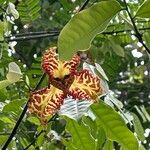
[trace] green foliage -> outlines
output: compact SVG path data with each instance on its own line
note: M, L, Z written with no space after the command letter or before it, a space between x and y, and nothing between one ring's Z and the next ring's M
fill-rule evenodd
M108 106L102 102L98 103L100 104L96 104L92 106L92 110L96 116L96 121L98 125L102 125L104 127L106 134L108 138L114 141L116 141L126 150L138 150L138 143L135 137L131 131L127 128L123 120L120 115L116 112L109 106Z
M87 126L89 129L89 131L92 136L96 141L96 149L102 149L106 140L107 136L106 138L105 132L103 128L104 127L98 126L97 125L95 121L94 121L89 117L83 117L83 122L86 128Z
M150 149L150 138L146 131L149 127L150 119L149 90L150 85L149 78L150 66L148 53L138 40L132 23L126 10L124 1L118 0L89 0L81 12L77 11L84 5L85 0L67 1L69 0L46 0L42 1L38 0L7 0L0 0L0 150L5 143L17 122L21 113L24 109L25 104L28 100L30 93L34 90L36 86L40 89L48 86L48 76L41 80L42 73L41 64L42 54L47 48L58 45L58 50L62 60L67 60L71 58L73 54L77 52L82 58L80 63L85 62L95 66L101 75L99 77L107 80L110 89L114 96L110 101L114 103L118 102L122 105L122 109L116 105L112 108L102 102L95 104L92 107L93 113L90 109L86 116L81 117L88 109L90 105L89 101L72 100L63 103L63 113L58 112L58 115L49 121L47 128L43 127L37 116L31 114L27 111L18 127L15 137L8 146L8 150L16 149L21 150L32 144L28 149L31 150L39 149L48 150L78 149L97 150L136 150L138 146L137 141L140 143L139 150L146 150ZM137 28L140 33L142 40L150 50L150 21L147 19L150 18L150 0L135 0L126 0L129 11ZM60 115L65 115L70 118L62 119ZM59 38L57 35L53 36L53 33L60 33ZM11 62L15 62L16 64L7 65ZM121 116L126 120L125 124ZM73 118L78 121L68 119ZM20 18L18 19L18 11ZM42 134L38 135L42 130ZM136 137L133 135L135 131ZM89 48L89 51L84 50ZM131 112L134 113L132 117Z
M12 83L8 81L10 80L2 80L4 81L0 81L0 90L7 87L7 86L11 84Z
M150 47L150 32L148 31L149 32L145 32L143 35L145 41L149 49Z
M12 101L10 103L6 104L3 108L3 112L14 112L18 114L20 114L21 110L21 106L25 103L25 100L23 99L20 99Z
M124 54L124 49L118 44L115 42L114 38L110 38L109 40L109 44L108 42L110 48L108 49L112 49L118 56L124 57L125 53Z
M111 1L103 1L98 3L87 9L76 14L75 15L67 24L63 29L60 34L58 38L58 48L61 60L62 59L70 59L71 57L76 51L81 50L85 50L89 48L90 46L91 40L99 33L106 29L107 26L110 21L116 14L118 12L121 10L121 5L120 7L119 3L114 0L109 0Z
M20 2L17 9L19 12L20 17L23 22L30 22L36 20L40 15L39 10L40 12L41 7L40 6L40 0L24 0Z
M4 101L5 99L7 99L8 94L6 88L2 88L2 89L0 89L0 95L2 96L0 97L0 101ZM1 82L0 82L1 83ZM0 85L1 85L1 84Z

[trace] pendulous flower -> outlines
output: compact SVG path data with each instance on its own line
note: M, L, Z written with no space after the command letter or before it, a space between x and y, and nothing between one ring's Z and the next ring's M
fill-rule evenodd
M42 123L46 123L47 117L48 117L57 112L63 104L65 98L70 97L71 97L76 100L80 100L85 99L95 102L98 96L102 95L102 89L100 85L101 81L99 77L93 75L90 71L86 69L80 70L78 72L77 67L79 66L80 62L80 58L76 53L71 60L72 61L63 61L59 60L58 55L56 52L57 47L52 47L54 48L50 48L43 54L42 63L42 67L44 71L48 76L49 78L49 82L48 87L45 88L31 93L28 107L30 112L33 113L37 114L40 119Z

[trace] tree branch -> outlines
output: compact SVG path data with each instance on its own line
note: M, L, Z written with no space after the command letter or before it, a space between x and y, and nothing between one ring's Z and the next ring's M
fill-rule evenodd
M139 32L137 27L134 21L133 17L132 17L126 2L126 0L123 0L125 5L125 8L130 18L132 24L134 28L135 34L135 35L140 43L141 43L148 53L150 54L150 50L145 44L142 38L142 34Z
M39 31L41 32L36 32L22 33L14 35L7 37L6 37L8 42L11 41L18 41L29 40L38 38L42 38L49 37L58 36L60 32L61 31L53 31L55 32L51 31ZM106 35L110 35L117 34L125 32L130 32L133 30L127 29L129 30L125 30L111 31L107 31L100 34ZM139 32L140 31L150 30L150 27L147 27L143 28L139 28ZM2 41L0 41L0 42L4 42ZM12 38L13 37L15 38Z
M28 100L20 116L13 129L11 133L6 142L1 150L6 150L6 149L10 143L12 139L15 135L20 124L27 110L28 106L29 100ZM37 90L43 81L45 77L45 74L43 74L41 78L37 84L34 90Z
M118 34L118 33L131 32L133 30L129 29L128 30L124 30L112 31L109 32L107 31L100 34L109 35ZM144 28L139 28L140 31L150 30L150 27L146 27Z
M45 34L41 35L43 34L38 35L34 35L24 36L17 37L13 36L9 37L5 37L8 42L15 41L21 41L35 39L41 38L50 37L58 36L58 33L47 33Z
M16 34L11 36L7 36L7 38L9 38L13 36L16 37L29 36L37 35L44 34L57 34L55 33L59 34L60 32L60 30L55 30L57 31L41 31L33 32L19 33Z

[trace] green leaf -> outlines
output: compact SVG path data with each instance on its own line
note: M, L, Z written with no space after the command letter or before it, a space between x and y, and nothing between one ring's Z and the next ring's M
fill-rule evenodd
M146 44L150 50L150 31L146 31L148 32L144 32L143 37L146 43Z
M25 100L23 99L17 99L19 100L14 100L7 104L3 107L3 112L12 112L10 111L15 112L18 113L16 114L20 113L21 109L21 106L24 104Z
M5 143L8 137L7 135L1 135L0 138L0 147Z
M135 131L136 132L139 139L139 140L144 141L145 140L144 131L144 130L140 121L137 115L133 113L132 112L133 119L133 123Z
M56 148L54 144L50 142L46 142L46 144L45 142L42 149L45 150L56 150Z
M0 41L3 41L4 39L4 22L0 21Z
M60 55L60 59L66 60L71 58L73 54L79 50L84 50L89 48L92 40L96 35L97 34L105 30L108 24L113 17L121 10L121 6L120 5L117 1L113 0L108 0L110 1L103 1L96 4L91 7L76 14L66 25L61 32L58 38L58 48Z
M100 101L99 104L96 104L92 105L92 110L94 114L95 114L97 118L96 120L97 124L102 124L103 128L105 129L106 135L108 138L119 143L125 150L138 150L138 143L133 133L128 129L120 115L109 106L104 103L105 102Z
M2 80L4 81L0 81L0 90L7 87L7 86L11 84L12 83L8 80Z
M97 134L98 128L96 122L91 119L90 117L84 116L83 115L82 120L84 123L84 125L85 123L87 127L88 127L91 134L95 139L97 138Z
M40 148L43 144L45 139L45 132L44 132L38 137L37 142L37 143Z
M39 119L36 117L31 117L33 116L29 117L28 116L27 120L32 123L39 126L41 124Z
M0 120L7 124L13 124L14 126L14 122L9 118L3 115L0 115Z
M110 45L111 47L114 52L119 56L124 57L124 49L118 44L117 44L113 38L111 38L109 39Z
M39 17L40 15L39 10L40 12L41 7L40 2L40 0L23 0L18 4L17 9L18 10L21 20L24 22L29 22L33 21Z
M2 88L1 90L0 88L0 102L3 101L5 101L7 98L8 94L6 88Z
M90 117L84 117L86 116L82 117L82 119L84 123L89 129L90 134L92 135L95 140L96 138L96 148L97 150L102 147L104 142L105 142L106 138L105 132L103 128L101 126L97 126L96 122L91 119Z
M135 17L146 18L150 18L150 0L145 0L141 6L139 8L136 13Z
M97 70L102 76L105 80L109 81L109 80L102 67L97 63L95 63L95 66Z
M146 150L144 146L142 144L139 146L139 150Z
M0 120L0 132L3 132L5 128L5 123L4 122Z
M66 119L67 123L66 130L70 132L72 137L72 140L67 143L71 143L74 148L82 150L91 150L95 149L96 146L95 141L92 137L89 132L89 129L85 126L83 124L79 124L75 121L71 119L68 118ZM70 150L72 149L70 149L69 148L69 147L67 148Z
M113 142L109 140L107 140L102 150L113 150Z

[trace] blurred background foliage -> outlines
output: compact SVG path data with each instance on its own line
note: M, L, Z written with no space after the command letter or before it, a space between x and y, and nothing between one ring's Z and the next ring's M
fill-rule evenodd
M14 60L20 67L23 74L22 81L13 84L4 89L0 89L0 145L2 146L10 134L21 112L23 107L28 99L29 93L29 86L32 90L36 85L42 75L41 64L41 54L49 47L56 46L59 33L64 26L79 9L85 1L83 0L8 0L10 1L0 0L0 80L4 80L8 69L8 64ZM109 79L109 83L110 88L118 99L123 103L125 111L133 112L136 116L136 120L138 125L137 130L141 129L141 135L145 136L143 140L141 140L142 143L146 150L150 149L150 86L150 56L135 36L131 22L125 10L123 10L112 19L105 31L95 37L92 42L90 50L84 53L84 61L92 63L95 61L101 65ZM70 139L70 134L65 131L65 121L62 119L50 122L47 131L41 133L37 139L29 149L65 149L64 143L67 144L61 139L55 136L51 131L51 129L55 131L63 137ZM36 136L42 129L38 120L35 116L31 116L27 113L20 126L16 134L8 148L10 149L14 148L20 150L24 149ZM136 18L135 21L137 27L142 35L144 41L150 50L150 15L149 18ZM130 13L134 16L140 4L142 4L144 0L127 0L130 9ZM9 2L13 3L19 13L19 18L17 19L10 13L6 12ZM103 148L105 150L113 149L112 142L108 140ZM88 8L98 1L96 0L90 0L86 7ZM47 86L47 79L45 78L41 86L42 87ZM124 7L123 1L119 0L117 1ZM120 149L115 142L115 149ZM133 127L129 128L134 131ZM105 139L100 142L104 143Z

